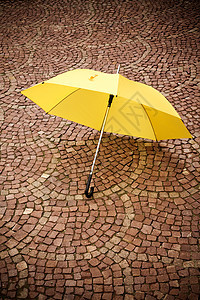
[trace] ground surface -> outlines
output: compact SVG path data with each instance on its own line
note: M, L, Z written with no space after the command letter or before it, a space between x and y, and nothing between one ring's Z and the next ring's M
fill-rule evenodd
M199 175L199 108L197 68L199 46L198 1L115 0L69 1L2 1L0 5L1 57L0 83L3 90L0 96L1 153L0 230L0 291L2 299L170 299L198 299L200 258L199 246L199 212L200 200L198 191ZM94 199L87 200L84 195L85 185L99 136L98 132L80 125L46 114L32 102L20 94L21 90L65 71L77 68L92 68L101 71L115 73L119 62L121 66L121 74L131 79L151 85L163 93L176 109L193 136L194 140L174 140L154 142L108 134L104 135L97 162L94 179L95 189Z

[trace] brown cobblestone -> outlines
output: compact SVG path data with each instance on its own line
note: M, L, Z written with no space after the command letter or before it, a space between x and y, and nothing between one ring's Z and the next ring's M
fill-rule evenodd
M200 199L198 190L199 178L199 123L197 63L199 41L198 34L199 1L161 1L95 1L37 1L27 2L6 0L1 2L1 70L0 83L2 90L0 98L1 155L0 168L0 266L1 296L6 299L91 299L170 299L199 299L199 225ZM97 131L72 122L46 114L35 104L20 94L21 90L66 71L78 68L89 68L114 74L120 62L120 73L129 78L152 86L165 95L175 108L194 137L192 140L171 140L156 142L104 133L96 166L94 179L95 193L93 199L87 200L84 195L85 184L99 136Z

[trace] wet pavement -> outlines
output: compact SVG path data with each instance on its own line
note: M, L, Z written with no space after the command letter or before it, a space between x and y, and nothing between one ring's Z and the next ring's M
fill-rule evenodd
M1 59L0 82L2 90L0 97L1 151L0 196L0 299L121 299L163 299L167 300L180 299L197 300L200 292L199 283L200 266L199 219L200 208L199 183L199 103L198 56L199 46L198 1L115 0L69 1L7 1L0 3ZM154 142L120 135L104 134L92 183L96 186L93 199L87 199L83 194L99 135L97 131L72 122L46 114L35 104L21 94L21 90L66 71L78 68L90 68L106 72L115 73L120 62L120 73L126 77L152 86L164 94L176 109L194 138L190 140L173 140Z

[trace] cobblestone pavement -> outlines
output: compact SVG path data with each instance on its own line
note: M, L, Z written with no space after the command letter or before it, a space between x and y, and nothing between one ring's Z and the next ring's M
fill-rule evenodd
M65 0L11 1L5 0L0 3L1 59L1 72L0 118L1 132L0 251L1 299L126 299L163 299L167 300L180 299L198 300L199 291L200 257L199 246L199 226L200 198L198 193L199 173L199 145L200 135L198 129L199 102L197 70L199 44L198 21L199 1L109 0ZM84 195L85 186L99 135L96 131L60 118L45 114L38 106L20 94L21 90L65 71L77 68L90 68L115 74L119 62L121 74L131 79L151 85L163 93L176 109L193 136L193 140L173 140L157 142L117 135L104 134L94 174L95 193L93 199L86 199Z

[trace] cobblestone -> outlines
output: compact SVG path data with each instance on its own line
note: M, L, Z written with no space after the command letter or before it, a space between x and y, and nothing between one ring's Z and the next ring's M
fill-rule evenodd
M146 299L167 299L171 300L198 299L200 282L199 220L200 210L199 181L199 96L198 62L199 44L198 20L200 8L198 0L188 1L123 0L107 1L100 0L11 1L5 0L0 3L1 60L0 67L0 83L1 87L0 104L1 149L0 176L0 299L106 299ZM84 195L85 185L98 141L99 133L92 129L45 113L35 104L21 95L20 91L63 72L77 68L89 68L114 74L121 63L120 73L126 77L152 86L164 94L180 115L193 136L192 140L172 140L156 142L113 134L104 134L95 170L94 180L95 190L94 198L88 200Z

